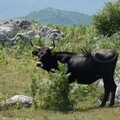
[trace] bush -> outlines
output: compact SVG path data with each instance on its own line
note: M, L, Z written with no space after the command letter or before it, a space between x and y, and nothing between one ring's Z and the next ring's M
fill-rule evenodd
M105 35L110 36L116 32L120 29L120 0L116 1L118 2L111 3L111 2L106 3L105 7L101 12L96 14L96 15L93 16L93 24L100 34L101 34Z
M49 78L49 79L45 81L45 82L40 85L39 96L39 100L38 105L40 108L56 110L64 111L72 109L73 105L74 104L70 101L69 96L69 85L68 81L67 77L68 79L68 74L66 74L66 70L64 66L62 65L60 65L59 69L60 69L59 71L53 70L54 71L50 73Z

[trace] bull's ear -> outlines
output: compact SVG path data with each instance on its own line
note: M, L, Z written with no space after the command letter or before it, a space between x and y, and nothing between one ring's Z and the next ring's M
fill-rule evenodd
M36 56L38 55L38 51L32 51L32 54Z

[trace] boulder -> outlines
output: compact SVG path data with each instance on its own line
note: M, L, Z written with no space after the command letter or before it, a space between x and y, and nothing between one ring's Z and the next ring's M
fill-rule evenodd
M16 28L14 26L10 25L3 25L1 26L0 27L0 32L4 33L8 38L11 38L15 36L17 32Z
M16 33L20 30L28 30L32 23L30 21L26 20L19 20L15 19L17 20L10 20L3 22L0 23L0 32L4 33L8 38L12 38L15 37Z
M19 20L19 25L18 25L21 29L26 30L28 30L32 24L33 23L27 20Z
M0 45L1 43L4 47L4 42L6 42L7 38L7 37L4 33L0 32Z
M117 86L115 100L115 104L120 104L120 78L118 77L116 77L115 80L115 82ZM103 84L102 80L99 80L95 82L94 85L98 87L103 87ZM109 98L108 102L110 100ZM99 99L98 101L100 101Z
M56 29L52 29L46 26L43 26L39 34L40 38L41 38L45 40L55 40L59 41L63 35L63 34L60 30Z
M115 82L117 86L116 93L115 102L116 104L120 104L120 78L119 77L120 76L116 77Z
M35 31L34 30L30 30L24 33L19 33L15 36L17 36L16 39L18 37L25 41L25 42L29 42L31 40L29 39L33 39L31 38L35 36ZM17 42L17 39L16 40ZM14 39L14 41L15 41L15 40Z
M19 103L23 106L26 107L30 107L33 103L33 98L29 96L21 95L16 95L12 97L4 101L3 100L0 104L2 109L3 108L9 108L18 103Z

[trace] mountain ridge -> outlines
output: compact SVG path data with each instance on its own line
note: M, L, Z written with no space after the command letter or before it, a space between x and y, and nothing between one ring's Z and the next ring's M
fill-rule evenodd
M48 8L41 9L37 11L34 11L30 13L26 16L24 16L24 18L33 19L35 19L44 24L48 24L63 25L69 25L84 24L90 24L91 22L91 16L83 13L73 11L69 11L53 8L50 7Z

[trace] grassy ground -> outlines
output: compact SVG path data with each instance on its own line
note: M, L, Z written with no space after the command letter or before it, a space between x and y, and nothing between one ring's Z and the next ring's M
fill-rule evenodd
M120 120L120 108L119 106L115 106L111 108L109 107L101 108L97 107L99 106L92 103L92 102L88 100L89 101L84 101L81 103L79 103L75 109L76 110L72 110L66 113L56 111L44 110L40 109L38 110L34 110L33 107L29 108L16 109L12 109L0 111L0 120ZM35 72L38 74L39 80L38 82L40 82L46 78L48 73L41 69L42 68L38 68L35 66L35 62L32 57L31 59L30 57L22 58L17 59L10 56L7 56L9 57L5 60L8 62L1 62L0 65L0 91L1 99L10 97L17 94L30 95L29 91L28 93L28 88L30 84L30 78L32 73Z
M16 109L12 110L2 111L0 113L0 119L3 120L118 120L120 119L120 115L119 110L120 112L120 107L107 108L106 106L106 108L90 107L86 109L81 109L73 111L71 111L67 113L58 112L45 110L36 110L38 111L31 109L26 109L14 110Z

